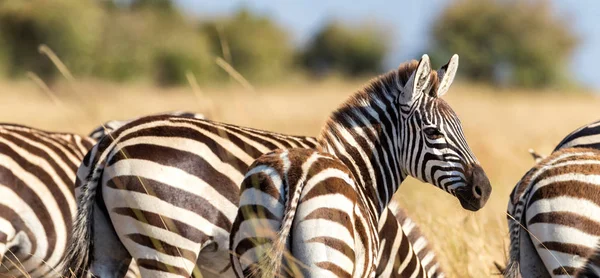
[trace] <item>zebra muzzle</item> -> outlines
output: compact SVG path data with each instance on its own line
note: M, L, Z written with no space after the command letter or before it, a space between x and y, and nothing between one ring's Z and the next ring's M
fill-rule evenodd
M456 195L460 202L463 208L472 211L477 211L485 206L492 190L489 180L482 167L478 165L475 165L469 168L467 176L468 181L465 187L456 190Z

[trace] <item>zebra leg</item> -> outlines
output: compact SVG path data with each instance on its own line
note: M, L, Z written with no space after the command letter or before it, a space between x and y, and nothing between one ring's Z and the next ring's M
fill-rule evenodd
M105 211L95 204L93 223L93 227L94 231L92 240L94 244L92 255L93 260L91 264L90 271L97 277L124 277L127 273L132 257L118 238L114 228L107 218Z

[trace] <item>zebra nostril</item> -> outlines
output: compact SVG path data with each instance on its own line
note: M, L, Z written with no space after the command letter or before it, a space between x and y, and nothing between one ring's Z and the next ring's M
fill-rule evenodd
M474 194L474 195L476 198L480 198L482 194L482 191L480 187L481 186L475 185L473 190Z

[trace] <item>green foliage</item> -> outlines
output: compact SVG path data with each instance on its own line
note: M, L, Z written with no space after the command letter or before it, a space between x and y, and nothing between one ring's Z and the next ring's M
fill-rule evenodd
M131 6L135 9L141 9L146 8L162 10L170 10L170 11L174 10L174 6L171 0L133 0Z
M7 50L8 49L8 45L6 41L0 36L0 77L8 75L7 74L8 70L9 58L9 54Z
M213 81L216 77L217 68L214 62L214 57L210 52L210 46L206 37L202 34L198 34L195 28L179 29L170 28L164 25L165 29L157 41L155 54L153 59L154 79L161 85L170 85L187 84L186 72L191 72L201 82L208 82Z
M153 49L148 46L148 42L152 42L151 32L152 26L152 17L146 15L129 13L114 11L106 17L101 34L101 39L96 47L97 56L102 58L96 60L91 74L100 78L116 81L127 81L150 74L152 64L149 58L153 55Z
M223 57L229 63L246 78L256 81L273 80L284 75L289 70L293 60L294 52L287 35L285 31L268 18L252 14L246 10L242 9L233 17L203 24L200 31L206 33L210 39L212 52L217 56Z
M152 11L145 10L133 12L117 11L110 14L105 22L102 39L97 48L97 54L103 59L98 59L95 64L93 75L115 81L126 81L146 77L151 77L161 85L178 85L188 83L185 77L186 71L191 71L202 80L208 80L212 78L216 69L212 64L208 42L202 35L197 33L194 26L176 14L164 14L158 15Z
M117 2L110 0L31 0L0 1L0 74L11 78L22 77L26 71L35 71L46 81L50 81L57 76L58 71L48 58L38 52L39 45L47 44L77 77L91 77L120 82L142 79L150 79L163 86L182 85L187 83L186 73L191 72L202 83L226 80L228 75L215 62L216 57L221 57L243 76L253 82L273 81L286 76L295 68L294 59L301 56L306 66L315 71L323 69L339 71L350 76L379 71L382 61L387 49L383 36L372 27L354 29L336 24L327 25L315 38L306 51L299 55L293 47L286 31L267 17L253 14L244 9L230 17L209 21L199 25L179 13L172 0L138 0Z
M369 73L378 72L381 68L383 60L388 50L386 37L377 30L374 26L368 26L358 29L353 29L344 26L338 23L331 23L324 26L315 36L306 49L301 58L304 65L312 72L316 74L321 74L336 71L346 75L354 76Z
M565 65L577 43L577 39L565 21L554 14L548 1L513 1L491 0L461 0L451 4L438 18L432 30L434 57L448 57L454 53L459 53L461 61L461 75L476 81L499 83L529 87L538 87L556 85L565 80Z
M0 1L0 41L4 41L5 52L4 56L9 60L5 67L10 77L22 76L25 71L31 70L46 78L53 77L57 72L55 68L47 58L39 56L38 49L39 44L46 44L58 54L70 69L76 72L87 72L92 64L94 46L98 43L98 36L100 32L102 16L102 9L96 1L80 1L58 0L49 1L41 0L30 0L26 1Z

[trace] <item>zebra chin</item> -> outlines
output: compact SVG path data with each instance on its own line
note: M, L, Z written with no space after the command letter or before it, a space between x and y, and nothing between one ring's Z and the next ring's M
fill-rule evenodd
M489 180L482 167L477 164L475 164L470 167L468 167L466 176L467 182L465 186L461 187L456 190L456 196L464 209L472 211L477 211L485 206L491 194L492 190Z

